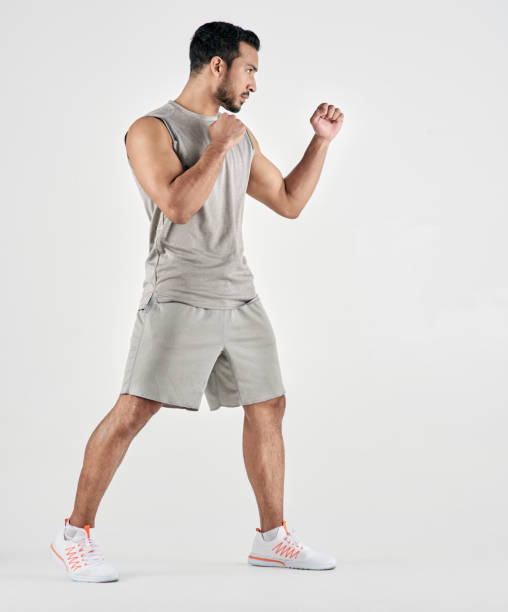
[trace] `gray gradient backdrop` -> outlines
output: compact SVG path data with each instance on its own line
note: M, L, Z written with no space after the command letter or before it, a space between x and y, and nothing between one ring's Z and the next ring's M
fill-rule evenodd
M294 3L104 2L5 3L1 8L2 259L2 520L1 573L8 610L89 610L92 600L100 609L259 610L505 610L508 541L506 476L508 328L507 229L507 4L503 2L322 2L297 7ZM245 253L276 334L287 396L285 518L309 545L337 556L339 566L331 572L302 572L250 567L245 564L258 521L257 506L244 469L241 444L243 408L223 408L211 415L204 398L199 414L162 409L134 440L99 509L97 529L109 560L119 568L122 580L114 586L71 583L49 556L49 542L72 508L86 440L116 400L140 294L148 242L148 222L125 157L122 135L135 118L181 93L188 74L188 45L195 28L210 20L226 20L255 31L261 39L257 90L237 116L253 130L265 154L287 175L299 161L313 133L309 118L323 100L339 106L346 115L343 130L331 144L319 185L298 220L286 220L247 196L244 225Z

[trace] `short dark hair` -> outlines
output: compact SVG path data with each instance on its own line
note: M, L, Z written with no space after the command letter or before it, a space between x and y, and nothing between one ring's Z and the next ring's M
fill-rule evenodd
M189 53L190 61L190 69L191 75L197 73L215 56L221 57L225 62L229 70L234 59L240 56L239 45L240 41L247 43L259 51L260 43L258 36L253 32L227 22L215 21L203 24L196 30L191 40Z

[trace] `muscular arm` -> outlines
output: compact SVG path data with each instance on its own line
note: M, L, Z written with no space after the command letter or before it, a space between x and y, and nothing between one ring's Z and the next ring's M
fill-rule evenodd
M171 221L181 224L187 223L190 219L204 204L208 198L219 174L226 152L226 148L211 142L206 148L198 161L185 171L173 148L172 138L163 122L156 117L141 117L131 125L126 135L127 154L137 179L147 194Z
M287 177L283 178L281 171L261 153L259 145L251 131L247 128L254 145L255 149L248 186L247 193L279 214L287 218L297 218L313 193L321 172L329 145L329 141L315 134L307 148L302 159Z

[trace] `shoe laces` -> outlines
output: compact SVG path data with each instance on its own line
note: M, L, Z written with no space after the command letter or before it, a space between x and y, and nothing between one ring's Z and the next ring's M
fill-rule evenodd
M70 545L75 547L75 551L81 558L84 564L90 566L100 564L104 559L99 545L95 537L91 535L89 537L86 533L78 532L68 541Z
M288 532L289 533L285 534L284 539L285 539L293 545L297 547L299 547L303 549L306 545L304 543L298 536L294 529L290 529L288 527Z

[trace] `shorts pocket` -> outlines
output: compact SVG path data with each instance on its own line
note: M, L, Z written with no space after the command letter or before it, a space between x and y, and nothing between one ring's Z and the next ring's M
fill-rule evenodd
M153 292L149 299L149 300L144 307L138 308L138 312L149 312L155 300L155 299Z
M257 293L256 296L253 298L247 301L239 307L242 308L248 306L257 302L260 300L260 297Z

